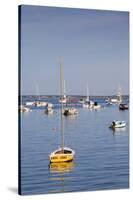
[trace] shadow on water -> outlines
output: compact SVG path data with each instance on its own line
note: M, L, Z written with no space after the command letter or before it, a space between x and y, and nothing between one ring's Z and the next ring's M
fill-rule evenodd
M8 187L8 190L13 193L18 194L18 188L16 187Z

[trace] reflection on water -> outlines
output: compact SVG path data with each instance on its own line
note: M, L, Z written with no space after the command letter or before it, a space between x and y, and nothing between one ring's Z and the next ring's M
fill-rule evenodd
M74 165L75 165L73 161L69 162L55 163L50 163L49 166L50 176L49 181L50 179L50 183L52 187L49 188L52 188L48 191L51 193L60 192L65 192L66 190L66 185L69 179L71 179L69 174L70 174L73 169L74 169ZM55 186L56 184L56 187L53 187L53 185Z
M70 115L66 116L63 116L68 119L66 120L75 120L78 116L78 114L74 115Z
M124 128L115 128L111 129L114 136L116 134L121 134L126 132L126 127L122 127Z
M74 167L74 163L72 160L71 162L67 162L57 163L50 163L49 165L49 169L52 174L53 172L56 173L70 172Z

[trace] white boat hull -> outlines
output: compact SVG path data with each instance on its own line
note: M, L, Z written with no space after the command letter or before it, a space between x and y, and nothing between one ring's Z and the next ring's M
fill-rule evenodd
M110 128L114 128L112 129L117 128L124 128L126 126L126 122L124 121L113 121L111 125L110 124Z

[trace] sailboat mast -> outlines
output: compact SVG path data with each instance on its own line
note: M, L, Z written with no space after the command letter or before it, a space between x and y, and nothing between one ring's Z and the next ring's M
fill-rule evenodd
M64 97L66 97L66 93L65 84L65 79L64 81Z
M64 130L63 115L62 116L63 108L63 104L61 100L61 113L60 111L61 117L61 144L62 152L64 152ZM62 71L62 66L60 62L60 95L62 100L63 96L63 86Z
M87 84L87 99L89 102L89 93L88 86L88 82Z
M36 86L36 94L40 102L39 88L37 84Z

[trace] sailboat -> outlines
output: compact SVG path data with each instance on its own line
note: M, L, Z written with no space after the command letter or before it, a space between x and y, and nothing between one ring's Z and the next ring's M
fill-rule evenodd
M49 159L51 163L55 163L68 162L73 160L74 158L75 153L74 150L73 150L70 148L64 146L64 122L62 113L63 109L63 104L61 101L60 117L61 115L61 147L50 154ZM62 66L60 63L60 94L62 98L63 95L63 91L62 76Z
M89 95L88 84L87 87L87 96L83 104L83 107L86 108L91 108L89 109L93 108L94 102L92 101L90 101Z
M119 86L118 91L116 97L117 98L109 98L106 100L107 104L110 104L108 105L113 104L118 104L122 103L122 91L120 87Z
M63 93L64 93L62 97L60 97L59 102L62 103L66 104L67 103L67 99L65 87L65 79L64 82L64 89Z
M26 102L26 106L30 106L41 107L45 107L47 104L47 102L41 101L41 99L39 93L39 89L37 85L36 86L36 92L37 94L36 95L38 99L39 100L36 99L35 101L31 102Z
M48 114L53 114L54 110L53 109L53 104L49 103L48 103L46 107L45 113Z

